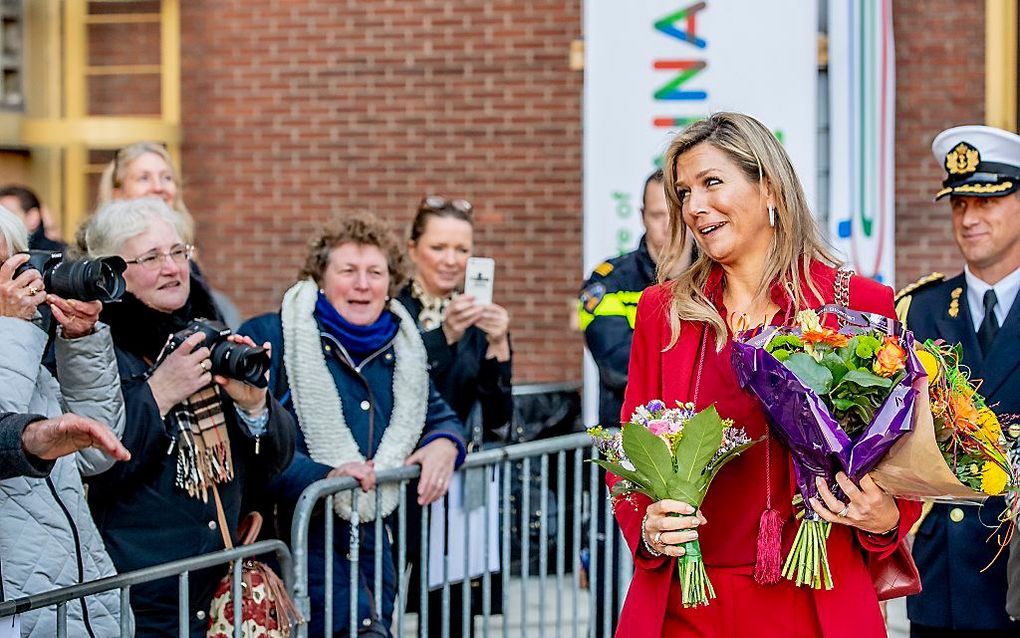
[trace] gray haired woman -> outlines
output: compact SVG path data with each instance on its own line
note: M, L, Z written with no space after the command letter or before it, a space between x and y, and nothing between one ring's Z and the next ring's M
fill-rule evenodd
M0 410L56 417L68 410L110 425L120 437L126 420L110 329L98 321L101 303L67 300L45 292L42 276L37 270L15 273L27 260L27 230L14 214L0 207L0 334ZM2 572L2 599L12 599L114 575L115 569L87 507L81 474L96 475L114 466L114 460L93 447L56 461L48 477L17 477L0 481L0 568ZM116 590L72 601L68 605L68 636L111 636L119 634L120 606ZM22 636L56 636L56 614L50 609L21 614ZM58 325L55 338L56 378L42 363L49 336L40 325L39 306L48 304Z

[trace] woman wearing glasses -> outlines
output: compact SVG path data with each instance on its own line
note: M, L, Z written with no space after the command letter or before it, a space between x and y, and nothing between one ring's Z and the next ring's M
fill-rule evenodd
M431 377L440 393L467 426L475 445L496 438L495 431L509 423L512 412L511 379L512 375L508 312L498 304L478 305L472 296L458 293L463 289L468 258L472 256L474 228L471 202L429 195L422 200L411 226L407 251L415 269L411 281L399 292L398 299L416 319L428 354ZM460 631L463 614L461 585L455 585L450 592L450 626ZM415 561L419 555L417 530L411 528L408 540L408 556ZM433 612L429 617L431 635L441 635L441 615ZM442 591L430 593L430 606L441 610ZM482 607L478 590L472 594L471 607L477 611ZM408 598L413 607L421 599L413 589ZM474 630L470 622L468 636Z
M101 208L87 228L85 239L92 257L119 255L128 263L124 276L128 290L121 302L105 306L101 318L112 329L127 416L123 441L133 458L90 480L89 502L97 524L118 571L123 572L223 549L222 519L235 537L243 497L261 491L261 486L290 462L294 447L292 418L265 390L211 373L210 351L199 332L169 352L168 339L197 319L220 320L219 312L203 286L196 285L189 263L192 252L186 219L160 199L152 197L110 203ZM131 587L131 599L139 635L178 635L176 578ZM208 624L207 615L216 584L223 575L222 567L193 572L190 581L190 635L204 637ZM254 346L252 340L233 335L229 340Z

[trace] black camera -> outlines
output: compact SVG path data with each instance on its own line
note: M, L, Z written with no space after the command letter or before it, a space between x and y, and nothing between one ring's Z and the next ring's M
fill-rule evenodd
M202 333L205 338L199 347L204 346L210 348L211 373L242 381L257 388L265 388L268 384L265 374L270 366L270 357L264 348L235 343L226 339L232 332L221 322L200 318L194 320L184 329L173 335L165 351L164 357L175 350L194 333Z
M14 274L14 279L29 270L37 270L42 273L46 291L64 298L85 301L113 302L119 300L127 289L123 274L126 269L126 263L121 257L115 256L93 259L67 260L61 253L41 250L33 250L23 254L29 254L29 260L17 268Z

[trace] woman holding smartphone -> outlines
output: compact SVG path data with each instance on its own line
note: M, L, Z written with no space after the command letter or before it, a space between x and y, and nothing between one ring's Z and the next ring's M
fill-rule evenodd
M415 269L410 282L400 291L398 299L416 319L427 351L431 377L438 391L467 426L474 447L484 440L497 440L496 430L510 422L512 411L511 378L511 349L508 331L509 315L503 307L491 303L483 305L471 294L461 294L473 245L472 205L467 200L430 196L422 200L411 226L407 251ZM449 625L452 635L473 635L473 622L466 629L461 627L463 595L461 583L456 583L450 589ZM407 556L414 562L420 554L420 530L413 526L408 529ZM442 613L429 614L429 635L442 635ZM473 610L482 609L481 588L473 586L470 603ZM415 577L407 599L413 608L421 599L416 589L421 580ZM442 609L442 590L429 594L430 609ZM492 613L499 613L498 579L493 579ZM482 582L476 577L471 585ZM410 512L407 520L416 520Z
M469 417L476 404L480 407L482 432L489 433L509 422L512 410L511 385L511 350L508 331L509 315L504 308L496 304L480 305L472 295L457 293L463 289L467 266L473 247L472 205L467 200L430 196L422 200L411 227L408 254L415 267L411 282L400 291L398 298L418 322L428 352L432 378L443 398L451 405L463 422L471 425Z

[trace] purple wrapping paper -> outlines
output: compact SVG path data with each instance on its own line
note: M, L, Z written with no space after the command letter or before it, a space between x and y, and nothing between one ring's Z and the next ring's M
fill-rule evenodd
M799 329L769 327L755 335L740 334L733 340L732 360L739 383L758 397L769 415L770 430L791 450L798 487L805 501L817 495L814 477L823 477L831 487L835 486L835 473L842 469L856 482L877 464L901 435L912 430L916 392L912 383L925 374L913 350L913 337L896 321L835 306L826 306L818 310L818 315L835 314L847 324L838 331L851 337L872 328L901 338L901 344L907 351L906 374L877 411L871 423L852 441L833 417L821 399L801 382L793 373L763 348L776 333L801 334Z

